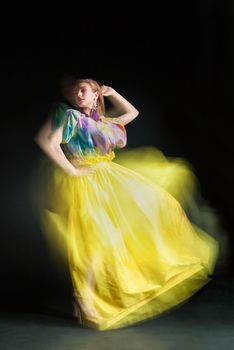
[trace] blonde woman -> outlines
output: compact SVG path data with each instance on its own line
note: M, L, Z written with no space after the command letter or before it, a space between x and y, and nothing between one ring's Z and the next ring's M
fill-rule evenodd
M121 164L115 161L116 151L127 147L127 136L125 126L138 117L139 113L137 109L113 88L99 83L92 79L74 79L65 81L62 88L66 102L58 103L53 107L49 118L37 133L35 140L46 156L46 181L41 189L43 199L40 203L40 222L53 252L62 253L67 260L74 289L74 315L83 326L104 330L119 328L138 323L157 316L186 300L209 281L214 269L218 253L218 244L214 238L190 222L180 202L182 193L179 180L172 170L169 182L160 182L163 178L162 159L157 158L154 148L145 147L143 153L131 152L127 153ZM118 116L105 116L104 98L108 98L110 103L120 112ZM186 173L188 183L192 183L194 175L186 165L178 164L181 176ZM143 155L137 160L133 155Z

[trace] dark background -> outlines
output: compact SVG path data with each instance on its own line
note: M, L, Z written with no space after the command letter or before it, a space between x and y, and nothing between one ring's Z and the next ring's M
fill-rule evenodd
M233 83L234 35L233 20L234 10L231 2L217 1L188 2L184 3L165 2L154 10L148 7L135 7L128 13L122 7L110 3L106 8L107 14L81 10L74 14L73 8L65 8L61 17L52 16L47 22L42 16L40 21L9 21L2 31L1 79L2 113L1 119L2 161L2 220L0 249L1 283L1 309L39 309L51 295L70 299L71 287L66 267L58 271L51 260L33 213L31 203L31 189L36 163L41 153L33 141L33 136L46 117L51 104L59 97L59 79L63 73L76 71L87 77L91 77L113 87L137 107L140 112L139 118L127 126L128 146L154 145L168 156L185 157L191 162L201 185L202 194L218 212L223 227L227 233L221 240L222 253L225 257L217 274L218 282L225 288L232 290L234 274L232 267L234 261L233 242L234 219L233 184L234 173L233 144Z

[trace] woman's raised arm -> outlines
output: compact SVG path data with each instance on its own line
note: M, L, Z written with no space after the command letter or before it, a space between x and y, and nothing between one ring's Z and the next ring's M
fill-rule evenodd
M121 95L115 90L112 88L104 85L105 86L102 86L102 95L108 97L111 102L114 105L119 109L122 114L118 117L116 118L118 119L125 125L129 123L137 117L139 113L137 109Z

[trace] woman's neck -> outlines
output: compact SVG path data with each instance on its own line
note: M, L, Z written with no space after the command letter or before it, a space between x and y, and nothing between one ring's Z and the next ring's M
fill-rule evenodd
M82 107L81 112L88 116L90 116L91 112L91 108L85 107L87 108L83 108Z
M90 117L92 119L96 121L99 121L100 119L99 115L97 110L93 110L92 108L85 107L87 108L82 108L81 107L80 112L86 115L86 117Z

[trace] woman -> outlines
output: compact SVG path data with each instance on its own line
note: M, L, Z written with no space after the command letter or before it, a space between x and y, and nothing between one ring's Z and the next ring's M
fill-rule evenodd
M154 317L186 300L209 281L214 270L218 254L218 246L217 241L189 220L183 208L192 192L195 182L195 178L189 164L180 160L169 163L165 161L162 154L151 146L136 150L128 150L114 159L119 150L127 145L127 139L125 126L138 116L138 111L123 97L111 87L104 86L91 79L74 80L64 83L63 92L67 102L55 104L48 121L42 126L34 140L47 156L46 161L42 168L44 179L39 208L41 225L53 252L67 259L74 290L74 314L84 326L105 330L123 327ZM105 117L103 96L108 97L111 103L122 112L118 117Z

